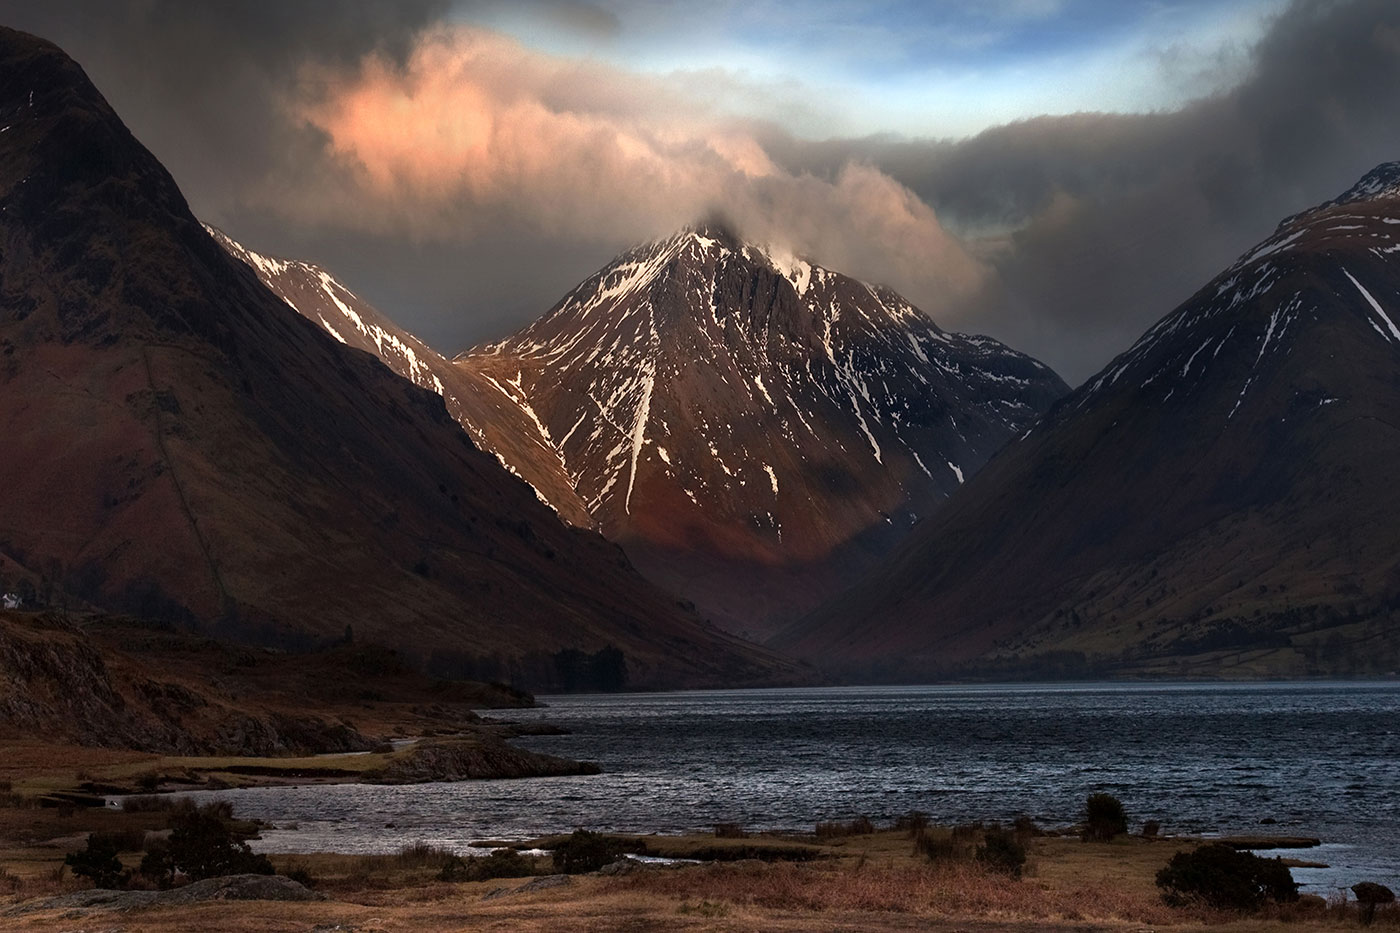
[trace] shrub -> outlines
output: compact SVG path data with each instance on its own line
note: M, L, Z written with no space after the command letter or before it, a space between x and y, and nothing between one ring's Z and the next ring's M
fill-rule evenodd
M1014 831L1017 836L1022 838L1043 836L1044 832L1034 821L1029 815L1021 815L1014 820L1013 827Z
M116 845L109 836L94 833L89 835L85 849L67 854L63 863L72 870L75 876L90 879L95 887L111 889L124 887L130 877L130 872L124 869L117 855Z
M999 828L992 828L985 833L983 844L976 849L975 859L991 870L1009 875L1014 878L1020 878L1027 856L1025 846L1014 832Z
M318 882L314 875L306 865L298 863L299 864L289 865L283 873L285 877L300 884L309 889L315 888Z
M1083 838L1087 840L1106 842L1112 840L1116 835L1127 833L1127 818L1122 803L1114 796L1104 793L1097 793L1088 797L1086 803Z
M200 808L188 807L172 811L172 831L168 839L153 845L141 863L140 873L161 888L169 887L178 872L193 880L237 874L273 874L273 867L267 856L253 853L246 842L234 838L226 822L226 816L231 816L231 806L220 804Z
M464 858L455 856L443 866L437 878L442 881L481 881L499 878L512 878L529 876L535 874L534 863L514 849L503 848L494 850L489 856Z
M1142 835L1147 838L1153 838L1157 837L1160 831L1160 822L1156 820L1148 820L1144 825L1142 831Z
M1182 906L1196 901L1222 910L1256 911L1267 901L1290 902L1298 900L1297 885L1287 867L1278 859L1265 859L1220 843L1213 843L1189 852L1177 852L1156 877L1156 883L1162 890L1163 901L1172 906Z
M578 874L596 871L620 858L624 853L623 840L579 828L567 839L554 847L553 856L555 868L564 874Z
M730 822L716 824L714 828L714 836L717 838L747 838L747 834L741 824Z

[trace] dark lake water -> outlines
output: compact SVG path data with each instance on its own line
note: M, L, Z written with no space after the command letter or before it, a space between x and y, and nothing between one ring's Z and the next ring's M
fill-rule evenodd
M866 815L878 822L917 808L939 821L1007 820L1024 813L1046 826L1073 823L1089 793L1108 791L1123 800L1135 831L1147 818L1161 821L1163 833L1274 833L1320 837L1326 845L1298 855L1330 863L1330 870L1294 870L1313 889L1371 879L1400 887L1400 684L1053 685L841 688L546 697L549 708L494 714L511 720L545 720L570 728L574 734L517 740L522 747L599 762L606 772L598 776L394 787L328 786L220 792L243 814L297 827L265 832L263 850L390 851L417 839L461 849L476 838L523 838L580 827L637 832L711 829L716 822L738 822L750 828L809 829L817 821Z

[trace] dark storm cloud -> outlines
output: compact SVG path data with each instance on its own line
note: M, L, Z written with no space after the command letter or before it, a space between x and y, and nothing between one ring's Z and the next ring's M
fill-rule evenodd
M1092 114L1040 118L990 130L963 142L837 141L814 145L774 137L767 140L768 151L786 166L824 172L853 158L866 159L918 193L999 272L991 289L951 313L950 324L988 332L1045 359L1074 384L1087 377L1291 213L1334 196L1379 162L1400 159L1400 4L1390 0L1302 0L1280 17L1255 51L1252 73L1239 88L1176 112L1132 116Z
M60 0L42 3L0 0L0 21L57 42L81 64L139 138L165 162L197 207L233 203L242 189L316 150L316 142L279 112L274 101L308 59L348 65L374 50L402 57L418 31L447 12L449 0L319 0L315 2L193 2L186 0Z

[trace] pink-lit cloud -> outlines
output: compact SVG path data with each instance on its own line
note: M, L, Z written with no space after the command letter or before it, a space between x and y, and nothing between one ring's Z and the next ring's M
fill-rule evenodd
M931 311L982 286L985 271L941 225L932 210L904 186L871 166L854 161L824 176L778 168L746 122L718 111L706 101L704 84L693 75L648 76L532 51L499 34L465 26L441 26L424 33L403 63L372 54L350 72L319 68L305 73L288 107L325 138L330 163L318 184L276 191L275 202L301 218L428 237L480 237L502 222L556 236L628 243L658 236L717 211L731 219L745 236L801 253L832 267L894 286Z

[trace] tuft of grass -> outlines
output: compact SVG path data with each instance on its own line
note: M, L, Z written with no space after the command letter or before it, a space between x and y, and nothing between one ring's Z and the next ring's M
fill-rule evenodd
M419 841L404 846L392 858L394 867L402 869L429 869L440 871L458 857L451 850L424 842Z
M872 821L863 815L846 822L837 821L816 823L815 834L819 839L828 839L871 834L877 831Z

